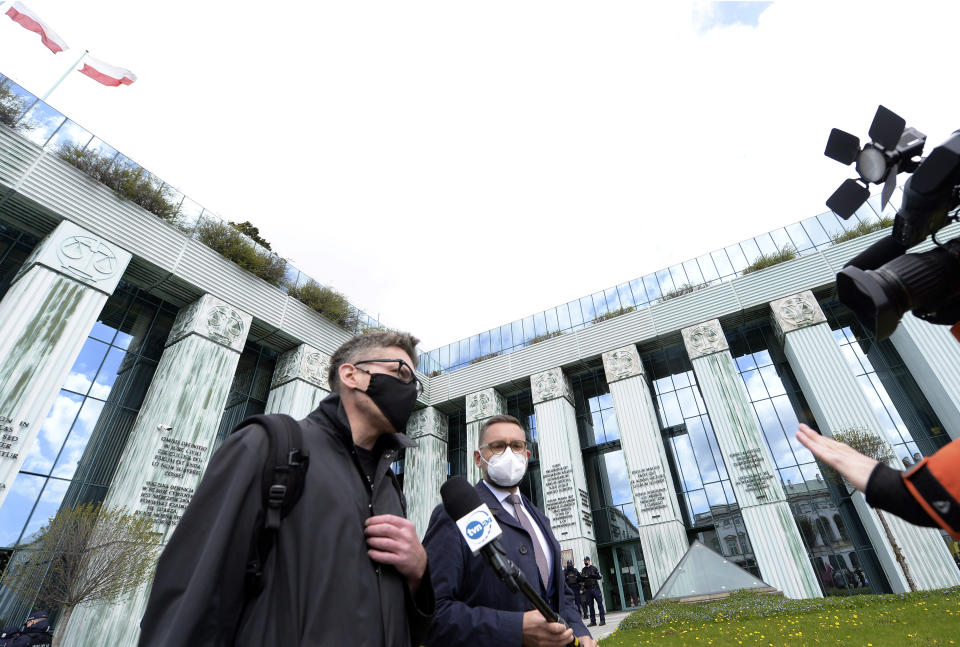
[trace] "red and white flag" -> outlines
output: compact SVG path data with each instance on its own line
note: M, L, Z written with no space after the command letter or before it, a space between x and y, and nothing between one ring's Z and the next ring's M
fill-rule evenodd
M130 85L137 79L136 75L128 70L110 65L98 60L88 54L83 60L83 66L80 72L101 83L108 86Z
M68 49L68 45L47 25L32 11L25 6L20 2L13 2L11 7L6 11L6 15L25 28L40 35L43 44L54 53Z

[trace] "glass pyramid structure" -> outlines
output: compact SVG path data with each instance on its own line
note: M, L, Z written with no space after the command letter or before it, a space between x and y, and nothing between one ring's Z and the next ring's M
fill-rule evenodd
M711 597L745 589L758 589L770 591L774 589L754 575L721 555L715 552L699 541L695 540L656 594L653 600Z

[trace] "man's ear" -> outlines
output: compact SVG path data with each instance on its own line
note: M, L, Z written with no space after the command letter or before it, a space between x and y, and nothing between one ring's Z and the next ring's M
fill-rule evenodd
M352 389L356 389L359 385L358 380L358 370L354 365L345 363L340 365L338 372L340 383Z
M473 453L475 464L478 468L480 468L481 462L481 456L479 451L475 449Z

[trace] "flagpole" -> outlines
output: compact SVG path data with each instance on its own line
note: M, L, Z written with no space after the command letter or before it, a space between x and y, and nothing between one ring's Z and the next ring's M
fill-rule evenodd
M67 77L86 56L89 50L85 50L83 54L74 62L54 85L41 97L40 101L46 102L48 98L52 93Z

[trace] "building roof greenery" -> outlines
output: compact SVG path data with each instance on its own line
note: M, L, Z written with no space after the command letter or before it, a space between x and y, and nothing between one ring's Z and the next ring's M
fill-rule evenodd
M768 268L783 262L795 259L798 255L795 249L790 246L786 246L773 253L769 254L762 254L742 271L742 275L749 274L764 269Z
M839 244L892 226L894 221L893 217L888 215L882 217L876 221L864 221L859 223L852 229L837 233L830 238L834 244Z
M378 320L352 305L345 296L333 288L321 284L297 269L290 262L273 251L269 242L262 238L258 228L248 221L237 223L222 220L64 116L0 73L0 123L11 128L112 190L118 198L132 202L212 249L235 264L312 308L331 321L353 333L384 326Z

